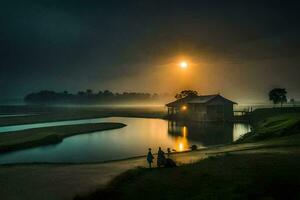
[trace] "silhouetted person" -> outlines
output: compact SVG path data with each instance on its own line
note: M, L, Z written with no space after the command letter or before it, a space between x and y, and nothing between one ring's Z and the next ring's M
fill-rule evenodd
M152 164L154 157L151 151L151 148L147 149L149 150L147 155L147 159L149 166L149 168L152 168Z
M170 158L171 150L170 148L167 148L167 157Z
M159 167L165 165L166 157L165 159L165 154L161 149L161 147L159 147L157 159L157 166Z

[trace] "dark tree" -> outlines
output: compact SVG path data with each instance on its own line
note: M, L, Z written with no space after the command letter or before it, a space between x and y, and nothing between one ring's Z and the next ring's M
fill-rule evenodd
M78 94L78 96L84 96L85 92L84 91L80 91L76 94Z
M106 89L103 93L104 96L113 96L113 93L111 91L107 90Z
M87 89L86 92L86 94L90 96L91 94L92 96L93 92L91 89Z
M293 98L289 100L291 101L290 102L293 106L294 108L295 106L295 99Z
M181 91L182 92L176 94L175 97L177 99L185 98L186 97L190 97L197 96L198 94L198 92L193 90L185 90Z
M99 92L98 92L99 97L100 96L104 93L100 90Z
M286 89L282 88L276 88L272 89L269 93L269 100L273 101L274 105L280 103L282 108L283 103L286 103L287 102L287 98L286 96L287 92Z

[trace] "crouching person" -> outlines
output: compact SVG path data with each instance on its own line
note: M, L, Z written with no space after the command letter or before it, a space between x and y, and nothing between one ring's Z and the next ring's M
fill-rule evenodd
M157 166L160 167L165 165L166 160L164 151L161 150L161 147L159 147L157 158Z

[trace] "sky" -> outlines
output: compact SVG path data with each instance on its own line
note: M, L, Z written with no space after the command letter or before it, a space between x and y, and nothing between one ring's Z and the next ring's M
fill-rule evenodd
M75 92L89 88L95 91L108 89L114 92L134 91L138 92L175 93L183 89L195 89L201 94L211 94L220 93L232 100L240 102L260 102L268 100L267 92L274 87L285 87L290 98L300 99L300 81L299 77L300 67L300 38L299 3L284 1L256 1L186 0L100 1L28 0L24 1L6 0L0 2L0 79L1 99L14 98L22 98L25 94L45 89ZM188 69L180 69L177 64L182 60L188 61Z

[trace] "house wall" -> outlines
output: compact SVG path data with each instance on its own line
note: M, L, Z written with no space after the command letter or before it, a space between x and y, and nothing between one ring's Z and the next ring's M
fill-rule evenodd
M225 116L225 120L230 120L230 121L234 119L233 104L226 104L224 112Z
M224 110L225 110L224 105L217 104L219 105L207 105L207 119L210 120L223 120L225 119L225 115Z
M206 117L207 113L206 106L203 104L189 104L188 107L188 118L192 120L199 121L204 121Z
M181 116L183 117L187 117L192 120L199 121L204 121L229 120L227 121L233 120L233 104L225 102L219 102L213 103L214 102L207 104L189 104L188 107L188 111L185 113L182 112Z
M233 120L233 104L229 101L226 100L221 97L217 98L216 98L205 105L208 107L211 106L215 108L215 110L213 109L208 109L208 113L207 113L209 121L210 120L218 120L221 118L224 120ZM223 112L219 112L220 110L221 108Z

